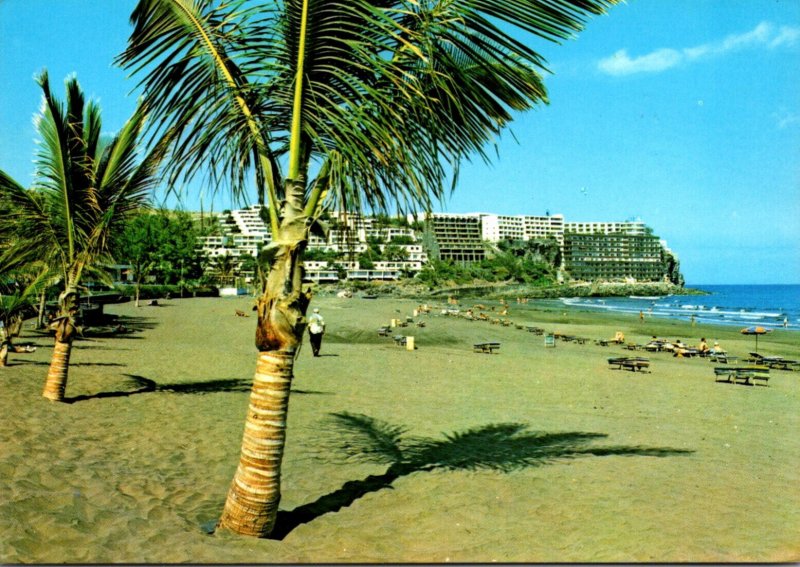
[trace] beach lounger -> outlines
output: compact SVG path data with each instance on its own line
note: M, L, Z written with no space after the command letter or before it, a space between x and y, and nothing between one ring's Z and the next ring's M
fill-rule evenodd
M790 370L795 370L796 366L800 365L800 362L786 359L781 356L764 356L757 353L751 352L750 356L747 360L748 362L752 362L758 365L765 366L775 369Z
M725 354L713 354L708 356L711 362L716 362L725 364L738 362L738 357L732 356Z
M487 342L485 343L477 343L473 345L473 352L482 353L492 354L500 348L500 342Z
M788 370L798 370L800 362L793 360L784 359L783 357L765 357L764 362L768 367L773 369Z
M650 363L649 359L641 357L613 357L608 359L609 365L618 367L616 369L626 369L635 372L637 371L644 372L649 368Z
M736 383L744 385L754 385L756 379L765 383L769 380L769 368L764 366L750 366L746 367L716 367L715 370L716 381L721 382Z

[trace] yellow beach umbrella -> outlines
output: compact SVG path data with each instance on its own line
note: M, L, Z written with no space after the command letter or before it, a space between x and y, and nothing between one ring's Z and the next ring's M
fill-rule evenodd
M760 326L752 326L744 328L740 331L742 334L749 335L755 335L756 341L755 351L758 352L758 336L772 331L772 329L768 329Z

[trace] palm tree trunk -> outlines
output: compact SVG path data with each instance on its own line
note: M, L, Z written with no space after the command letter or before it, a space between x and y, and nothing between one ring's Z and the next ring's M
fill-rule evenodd
M43 396L53 401L63 401L68 375L69 362L71 351L71 341L67 342L62 342L56 341L43 393Z
M8 360L8 353L10 349L10 343L4 340L0 346L0 367L6 367Z
M67 381L71 348L75 333L79 331L76 326L74 317L78 309L79 296L74 286L70 284L59 297L61 312L60 316L54 323L56 332L54 349L42 397L55 401L63 401Z
M37 329L41 329L44 328L45 315L46 307L46 290L43 290L40 296L39 301L37 317Z
M265 291L258 303L258 322L255 342L259 351L238 467L229 490L219 526L246 535L265 537L271 533L275 524L280 498L280 472L286 437L288 406L295 357L301 343L306 324L305 316L311 295L302 291L300 258L307 242L300 240L292 244L280 246L271 267Z
M294 354L285 352L260 352L251 394L239 464L229 491L220 522L220 526L242 534L260 537L266 537L272 532L277 515L280 498L280 476L282 459L285 443L289 396L293 374Z

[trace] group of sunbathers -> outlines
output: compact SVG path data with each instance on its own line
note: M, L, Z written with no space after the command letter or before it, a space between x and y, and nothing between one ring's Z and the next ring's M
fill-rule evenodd
M714 346L710 348L705 337L701 338L699 345L695 348L689 347L679 339L672 341L665 339L659 339L653 336L651 340L646 346L655 346L662 350L673 352L673 356L679 357L696 354L703 356L718 354L725 354L725 350L720 347L719 342L715 341Z

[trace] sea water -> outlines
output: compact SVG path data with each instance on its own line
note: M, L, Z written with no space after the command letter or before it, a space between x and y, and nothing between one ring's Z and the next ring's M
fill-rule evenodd
M687 287L704 291L709 295L672 295L660 297L648 297L564 298L559 301L571 306L637 314L643 311L647 316L688 320L694 317L698 323L705 323L738 326L760 326L771 329L786 327L791 330L800 330L800 285L696 285Z

